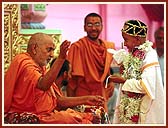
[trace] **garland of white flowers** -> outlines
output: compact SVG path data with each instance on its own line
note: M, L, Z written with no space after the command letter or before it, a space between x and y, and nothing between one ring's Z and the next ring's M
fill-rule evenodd
M127 79L133 79L131 78L140 79L141 77L141 73L142 75L141 69L144 57L145 57L145 55L144 55L143 59L142 57L141 59L137 57L132 55L132 53L130 53L123 58L123 62L124 70L122 76ZM139 46L138 49L139 51L144 52L144 54L150 50L151 46L152 46L152 42L146 41L146 42Z
M140 108L140 104L142 100L142 98L136 98L138 99L128 97L128 96L125 95L121 97L119 108L119 119L121 124L130 124L137 123L139 118Z
M127 54L123 60L123 64L124 68L123 74L122 76L126 79L130 79L134 78L138 80L141 79L141 73L142 75L141 69L143 61L144 57L145 59L146 52L147 52L151 49L152 43L152 42L147 41L143 44L141 45L136 49L142 53L144 53L142 57L141 55L141 58L135 56L134 57L132 53ZM130 97L126 94L123 94L123 96L121 98L119 106L119 117L120 123L127 124L133 124L138 123L139 116L140 110L140 106L142 99L142 97Z

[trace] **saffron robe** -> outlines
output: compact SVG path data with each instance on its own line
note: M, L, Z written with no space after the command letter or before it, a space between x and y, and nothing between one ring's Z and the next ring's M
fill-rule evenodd
M92 118L93 118L91 114L87 113L80 113L75 111L71 109L69 109L65 111L57 111L56 106L57 108L57 99L55 95L55 92L61 96L61 94L59 91L58 87L53 83L49 90L45 91L39 90L41 89L36 88L39 78L42 76L46 73L46 67L42 68L37 65L32 59L30 55L27 53L21 53L23 54L16 55L9 68L5 75L4 88L4 112L29 112L37 114L42 124L43 123L57 123L62 124L69 123L67 124L74 123L91 123Z
M73 43L72 44L68 53L68 57L67 58L70 62L72 66L72 79L70 79L68 86L75 91L75 96L92 95L100 95L104 97L106 100L105 93L105 82L104 82L109 72L110 67L112 60L112 56L111 54L107 52L107 48L113 48L114 50L114 43L107 42L102 40L100 45L92 41L87 37L84 37Z
M117 101L116 110L115 110L113 123L118 124L119 122L120 124L118 115L120 114L117 109L120 101L121 96L123 95L122 91L127 91L132 92L145 94L142 100L140 107L140 113L138 123L141 124L164 124L165 118L165 114L164 116L166 106L165 105L165 97L163 87L161 74L160 67L158 61L157 54L155 50L151 48L150 51L147 52L146 55L145 59L143 60L143 64L141 68L142 70L141 80L131 79L126 80L126 82L122 85L121 85L119 89L120 91Z

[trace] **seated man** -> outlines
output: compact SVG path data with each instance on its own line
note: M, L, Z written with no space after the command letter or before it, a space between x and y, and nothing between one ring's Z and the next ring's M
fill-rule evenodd
M91 96L91 95L89 96L85 95L87 96L73 97L67 97L63 96L62 91L60 90L62 87L67 85L68 83L68 81L71 76L71 66L68 60L65 60L63 64L61 70L60 68L60 72L59 72L55 81L56 87L56 91L55 93L58 99L57 102L57 106L61 109L65 108L65 109L70 107L74 107L78 105L84 105L82 104L89 105L93 105L91 106L97 105L95 106L103 105L102 103L103 97L99 96L96 96L100 98L100 102L99 102L95 100L95 96ZM51 63L51 67L52 65L56 59L52 59L54 60Z
M72 97L66 97L66 93L65 89L66 87L68 83L69 79L70 77L71 79L71 71L72 71L70 62L66 59L63 64L61 69L55 81L55 85L56 84L58 88L56 94L57 98L58 98L57 102L58 108L56 109L65 109L70 107L78 111L87 112L91 112L98 116L95 117L94 123L97 123L101 121L101 123L109 123L107 122L108 120L106 115L105 117L105 111L103 107L103 105L100 101L96 106L93 99L92 101L90 97L96 97L94 96L88 96ZM50 65L51 67L56 59L57 58L55 58L51 61ZM64 95L62 91L62 90L64 89ZM101 98L101 96L96 96L99 97Z
M26 112L36 114L40 121L40 123L48 123L67 124L78 123L76 124L85 123L92 123L93 119L93 115L90 113L80 113L75 111L71 109L67 109L66 111L60 111L56 108L60 108L65 107L65 108L73 106L72 104L83 104L94 105L103 104L104 100L101 96L97 96L77 97L77 99L72 99L71 102L60 98L61 96L59 93L58 88L54 82L64 62L66 57L66 53L69 47L70 43L69 41L65 41L61 44L60 49L60 53L57 59L53 64L50 70L47 71L46 66L51 59L54 55L55 45L51 37L46 34L42 33L35 33L30 39L28 43L27 52L19 54L14 58L8 70L5 75L4 86L4 112L9 113L13 112L22 113Z

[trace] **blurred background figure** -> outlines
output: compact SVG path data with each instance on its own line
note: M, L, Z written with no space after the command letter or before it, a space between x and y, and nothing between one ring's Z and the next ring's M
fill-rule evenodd
M155 40L155 47L157 52L159 64L160 64L161 71L163 84L164 86L164 27L162 26L160 27L156 30L154 34Z

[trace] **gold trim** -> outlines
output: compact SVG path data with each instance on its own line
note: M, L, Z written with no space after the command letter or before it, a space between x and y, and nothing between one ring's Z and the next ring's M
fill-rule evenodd
M146 65L143 66L141 70L142 71L147 68L152 66L159 65L159 62L154 62L150 63Z
M143 26L139 20L133 20L136 21L139 25L139 26L129 22L132 20L128 20L130 21L125 22L122 30L121 31L129 35L133 36L146 37L147 31L147 26ZM140 35L140 34L143 30L144 31L144 35ZM139 31L136 32L136 28L139 28ZM128 32L131 30L132 30L132 33Z
M20 4L4 4L4 39L4 73L7 70L13 58L14 57L18 54L22 52L25 52L27 45L28 40L32 34L24 34L20 33L21 27L20 9ZM58 56L59 52L60 40L61 34L49 34L53 39L57 47L56 48L55 52L55 56Z

